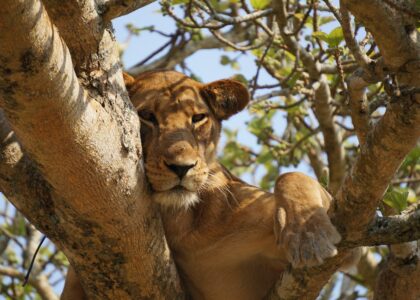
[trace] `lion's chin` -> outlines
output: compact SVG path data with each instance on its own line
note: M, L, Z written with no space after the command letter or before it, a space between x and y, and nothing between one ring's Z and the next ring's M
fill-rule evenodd
M193 192L181 187L176 187L168 191L157 192L153 193L153 200L160 204L163 208L183 209L187 209L193 206L200 201L200 200L196 192Z

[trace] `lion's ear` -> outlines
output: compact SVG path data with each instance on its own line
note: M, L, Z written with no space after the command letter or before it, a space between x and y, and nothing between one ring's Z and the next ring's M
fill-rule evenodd
M132 76L127 73L123 72L123 78L127 91L129 91L132 86L135 82L135 80Z
M203 95L216 116L220 120L224 120L228 119L232 115L237 113L246 107L250 99L249 93L246 87L241 83L237 81L229 79L215 81L203 86L202 91Z

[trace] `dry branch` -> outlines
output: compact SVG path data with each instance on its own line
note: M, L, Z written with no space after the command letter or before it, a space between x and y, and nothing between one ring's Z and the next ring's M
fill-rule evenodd
M350 19L350 15L346 7L340 2L340 8L341 16L340 23L342 27L343 33L346 43L353 55L359 65L365 69L367 69L370 63L371 63L371 59L363 52L356 39L353 33L353 29L352 28Z
M382 198L388 185L404 158L416 144L420 134L420 104L413 93L394 100L389 106L386 112L379 122L374 126L367 136L365 144L361 146L361 150L351 172L347 177L338 195L333 214L337 224L342 223L341 231L346 237L351 238L358 236L372 219L375 213L377 205Z
M148 70L161 69L173 69L177 65L183 62L188 57L200 50L222 48L226 46L225 44L213 36L207 36L198 40L192 40L186 45L175 46L174 49L162 57L155 60L148 64L136 64L127 71L131 74L136 75ZM235 30L235 29L223 34L223 37L234 43L238 43L256 38L254 33L244 30Z
M359 144L364 144L366 140L366 136L369 130L369 108L368 104L365 90L369 84L363 80L362 76L358 76L356 72L350 76L347 81L348 83L349 101L352 119L353 125L356 131L359 140Z
M155 1L156 0L100 0L99 6L104 21L110 21L115 18L119 17L134 11Z
M335 122L331 105L331 99L330 88L326 79L325 75L321 75L319 81L314 85L315 93L314 111L319 123L324 139L324 145L327 155L329 170L329 188L334 195L337 192L344 178L346 169L344 150L341 134Z

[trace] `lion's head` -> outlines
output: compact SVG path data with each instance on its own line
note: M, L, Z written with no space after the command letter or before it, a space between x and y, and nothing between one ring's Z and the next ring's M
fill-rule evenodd
M199 193L203 190L218 188L223 184L217 180L217 176L213 176L218 165L216 159L216 149L221 129L221 121L226 119L243 109L249 101L249 94L246 88L240 83L234 80L221 80L206 84L200 83L180 73L173 71L154 71L141 74L135 79L124 73L124 77L131 100L136 108L141 121L141 135L145 162L146 176L154 192L154 199L162 205L168 207L187 208L199 201Z

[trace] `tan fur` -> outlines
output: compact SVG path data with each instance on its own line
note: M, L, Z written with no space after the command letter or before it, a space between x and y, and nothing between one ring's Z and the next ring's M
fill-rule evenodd
M229 173L216 159L216 149L220 133L221 121L245 107L249 100L248 92L240 83L230 80L223 80L208 84L202 84L171 70L144 73L135 79L125 75L128 91L142 121L142 136L145 158L146 176L154 192L154 199L161 204L161 211L167 239L182 278L193 299L236 300L258 300L265 295L289 263L296 267L317 265L326 258L336 254L335 244L339 242L340 236L329 220L327 213L331 197L316 181L300 173L289 173L278 177L274 195L247 184ZM192 166L181 180L169 166L186 165ZM200 114L205 114L205 118L195 123L193 121L201 118Z

